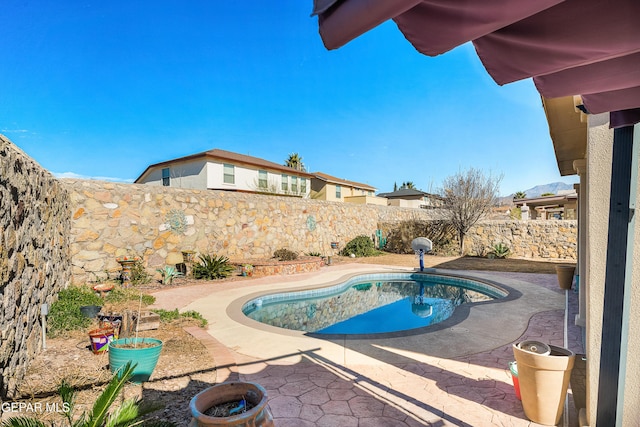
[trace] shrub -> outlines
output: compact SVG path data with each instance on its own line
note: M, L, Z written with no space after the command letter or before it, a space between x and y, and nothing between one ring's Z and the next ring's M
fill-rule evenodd
M214 254L210 255L200 255L200 262L195 264L194 264L192 272L195 279L202 279L209 280L228 277L230 275L235 271L235 267L230 263L227 257L221 256L218 257Z
M199 312L191 310L180 313L178 309L172 310L154 309L154 313L158 314L161 321L165 322L169 322L183 318L189 318L194 319L200 321L201 327L205 327L208 322Z
M340 255L349 256L353 253L357 257L365 257L377 255L381 252L375 250L373 242L369 236L362 235L353 239L345 245L345 247L340 251Z
M319 252L314 252L316 251L307 253L307 256L317 257L321 257L323 255Z
M273 256L281 261L289 261L296 260L298 256L295 252L288 250L289 249L281 248L283 249L279 249L274 252Z

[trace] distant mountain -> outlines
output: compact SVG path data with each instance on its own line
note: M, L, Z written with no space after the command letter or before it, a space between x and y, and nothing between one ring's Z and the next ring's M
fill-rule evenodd
M573 190L573 184L569 184L561 182L556 182L542 185L538 185L526 190L523 190L527 198L533 198L541 196L542 194L549 193L557 194L561 191ZM509 204L512 202L515 193L505 196L499 198L500 205Z

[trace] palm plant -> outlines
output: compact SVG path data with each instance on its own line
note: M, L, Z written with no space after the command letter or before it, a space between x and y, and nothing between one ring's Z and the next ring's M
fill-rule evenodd
M116 409L110 410L111 406L119 396L128 380L132 379L134 367L130 362L118 371L114 375L103 391L94 403L90 413L85 412L79 417L74 417L73 411L75 403L76 390L64 379L57 390L63 402L64 415L69 427L124 427L136 425L162 427L172 427L176 425L168 421L146 420L140 420L143 416L160 408L156 405L143 405L141 401L134 398L127 399ZM37 419L24 416L18 416L6 419L1 423L0 427L48 427L45 423ZM52 421L49 427L56 427L56 423Z
M408 182L403 182L400 188L401 189L416 189L415 184L411 181L406 181Z
M514 200L519 199L525 199L526 197L526 193L522 191L518 191L514 193L513 198Z
M302 160L302 157L297 153L291 153L285 162L285 166L295 169L299 171L306 171L306 168Z
M228 276L232 274L235 268L231 263L230 265L228 258L221 256L218 257L214 254L210 255L200 255L200 262L193 265L193 276L197 279L204 279L208 280L228 277Z

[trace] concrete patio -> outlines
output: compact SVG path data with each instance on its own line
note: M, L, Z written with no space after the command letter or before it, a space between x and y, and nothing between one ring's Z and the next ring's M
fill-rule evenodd
M555 275L523 273L457 272L497 283L511 291L511 296L505 299L460 310L444 323L412 332L350 339L338 338L327 339L263 325L244 317L239 310L243 302L251 296L282 290L317 287L324 284L336 283L353 274L376 271L411 271L405 268L360 264L346 264L323 268L320 273L265 277L249 280L204 284L155 292L157 308L197 310L209 320L208 331L196 328L189 329L210 351L216 363L217 382L240 379L259 383L267 390L270 407L278 427L331 426L536 426L525 417L521 403L515 395L507 364L514 359L511 343L532 339L564 347L565 292L559 289ZM577 294L569 290L569 311L568 348L577 353L583 353L578 328L572 325L577 306ZM577 426L577 417L570 391L568 426ZM436 270L451 274L452 270Z

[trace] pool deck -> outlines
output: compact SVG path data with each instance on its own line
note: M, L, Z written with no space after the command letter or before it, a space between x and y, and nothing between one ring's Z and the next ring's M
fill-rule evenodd
M362 264L341 264L323 268L320 272L197 285L157 291L155 307L167 309L198 310L209 322L208 331L191 327L188 331L201 340L216 361L218 382L240 379L260 383L267 391L270 407L278 427L333 426L347 427L424 426L537 426L525 417L520 400L516 399L508 366L513 357L512 344L528 338L564 347L565 292L559 289L555 275L522 273L435 271L446 274L457 273L497 283L511 291L510 297L461 309L443 323L407 333L386 334L379 337L309 336L297 331L288 331L261 324L243 316L240 311L242 304L252 297L260 294L311 288L337 283L353 275L372 272L413 272L408 268ZM573 326L577 305L577 293L569 290L569 319L568 348L582 354L578 327ZM572 402L569 407L569 426L578 425Z

